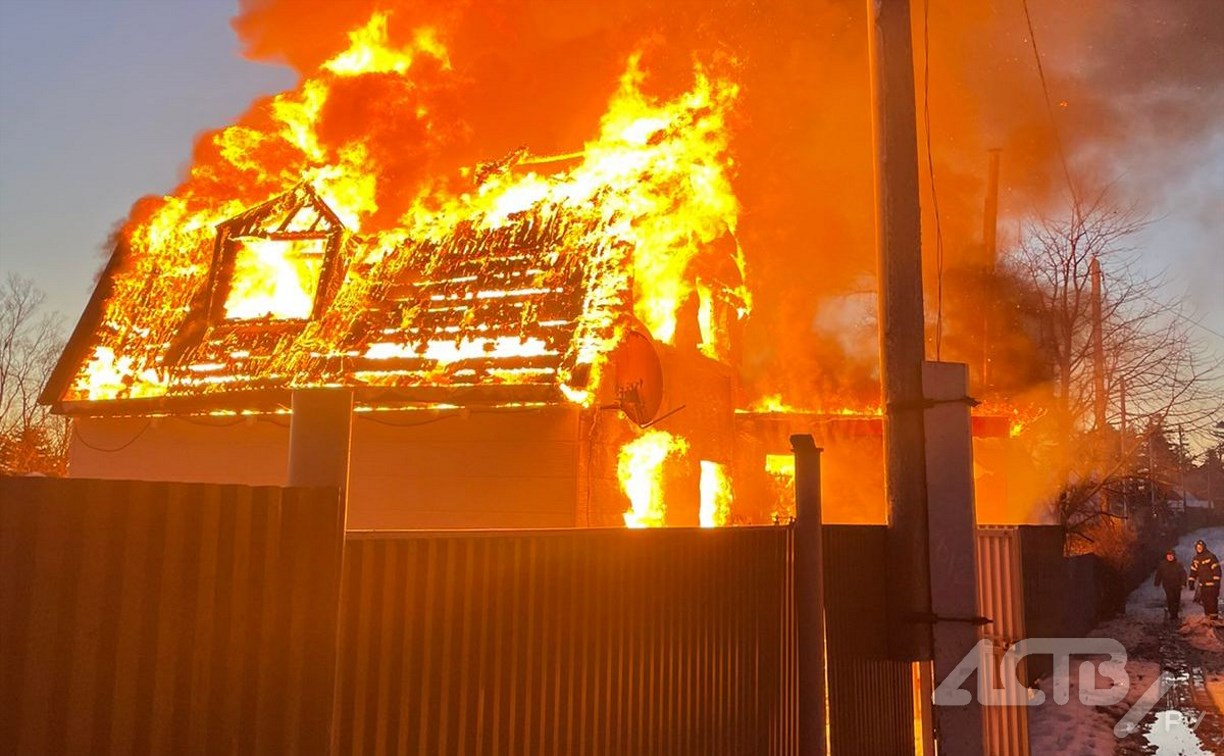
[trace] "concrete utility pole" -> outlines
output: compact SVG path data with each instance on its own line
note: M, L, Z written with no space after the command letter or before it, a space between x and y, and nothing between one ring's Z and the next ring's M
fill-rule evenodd
M1120 423L1119 444L1119 460L1125 461L1128 455L1127 442L1128 422L1126 378L1119 378ZM1123 515L1129 515L1131 487L1130 475L1123 477L1122 488L1122 501Z
M931 581L939 588L932 597L934 674L936 682L946 679L966 656L974 652L978 633L978 618L974 474L970 405L964 401L969 389L969 366L960 363L926 362L923 371L925 395L933 402L925 414L927 480L930 498L939 505L930 508ZM983 754L983 712L981 704L973 699L965 706L934 706L934 724L939 734L939 754Z
M997 148L988 149L989 163L983 221L984 263L987 271L993 272L997 262L997 223L1000 163L1001 149Z
M889 609L889 634L891 654L899 660L923 661L932 659L930 566L924 438L922 368L925 354L915 93L909 0L868 0L870 74L873 104L872 121L875 150L875 181L879 293L878 297L881 367L884 408L884 454L888 511Z
M1187 500L1187 493L1185 477L1185 462L1183 455L1185 449L1184 440L1183 426L1180 422L1178 425L1178 448L1177 461L1179 472L1179 485L1181 489L1182 507L1182 512L1186 512Z

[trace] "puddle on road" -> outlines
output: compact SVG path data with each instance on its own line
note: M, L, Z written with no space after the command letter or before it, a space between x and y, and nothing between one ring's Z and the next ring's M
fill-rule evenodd
M1215 752L1207 747L1200 736L1199 728L1212 713L1205 714L1194 705L1192 687L1194 683L1191 675L1196 675L1201 679L1202 671L1190 667L1181 648L1172 634L1166 631L1163 635L1161 644L1162 660L1162 677L1171 685L1163 700L1161 710L1150 713L1141 726L1141 735L1147 741L1143 752L1152 756L1214 756Z
M1175 709L1155 713L1142 734L1149 746L1143 750L1155 756L1213 756L1213 752L1208 750L1194 730L1201 721L1202 714L1195 711L1185 712Z

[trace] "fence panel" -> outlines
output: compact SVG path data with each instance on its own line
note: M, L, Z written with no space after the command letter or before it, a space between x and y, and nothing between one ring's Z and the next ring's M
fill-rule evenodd
M1020 536L1016 526L982 526L977 531L977 550L979 585L979 606L981 614L993 621L980 629L980 637L991 639L995 650L993 662L996 670L1001 669L1002 656L1011 645L1027 637L1024 614L1024 582ZM1024 701L1015 701L1013 706L983 706L985 747L988 756L1027 756L1029 748L1027 709ZM1021 660L1019 674L1026 678L1026 662Z
M337 753L352 754L740 754L793 753L793 685L783 664L792 662L783 615L788 612L788 528L737 528L721 530L672 529L656 531L605 530L467 533L349 534L345 565L336 738Z
M830 752L839 756L890 756L915 753L914 697L912 664L888 659L885 595L889 573L893 566L887 556L884 526L836 526L824 527L825 602Z
M23 754L104 752L117 753L326 753L334 677L335 608L338 594L342 520L336 490L35 478L0 478L0 752Z

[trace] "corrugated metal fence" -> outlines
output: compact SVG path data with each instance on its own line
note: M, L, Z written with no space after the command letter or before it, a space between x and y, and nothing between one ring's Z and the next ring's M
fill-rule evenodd
M794 531L791 527L648 531L594 530L352 534L345 545L337 494L326 490L55 479L0 479L0 751L19 753L203 753L778 754L796 754ZM824 547L830 738L837 756L913 753L913 695L910 665L886 659L883 596L887 579L883 527L827 527Z
M789 528L738 528L717 531L681 529L658 531L591 530L490 533L420 533L351 535L346 556L336 737L339 754L787 754L794 752L793 634L789 626Z
M895 566L887 559L886 530L883 526L828 526L824 527L825 601L830 752L839 756L891 756L915 753L913 670L910 663L888 659L885 592L890 572Z
M981 628L980 637L990 639L995 649L995 670L1000 669L1002 656L1010 646L1026 637L1024 609L1024 581L1020 535L1015 527L984 527L977 530L977 550L979 585L979 608L982 615L993 620ZM1025 702L1016 700L1012 706L982 706L984 725L984 741L987 756L1027 756L1029 752L1028 718ZM1021 675L1025 675L1025 660L1020 660Z
M116 481L0 478L0 748L8 753L325 753L334 678L335 605L338 599L341 534L339 498L334 490L261 488Z

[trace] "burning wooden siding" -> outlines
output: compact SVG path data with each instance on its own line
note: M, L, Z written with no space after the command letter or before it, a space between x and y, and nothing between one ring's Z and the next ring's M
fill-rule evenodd
M882 415L827 414L792 412L740 412L736 414L735 472L742 515L754 522L767 521L780 502L785 508L793 494L785 487L785 476L774 476L766 472L771 460L790 460L789 436L795 433L810 433L824 450L822 474L827 488L839 492L824 504L825 523L870 525L886 523L884 487ZM1037 476L1030 459L1010 435L1007 417L985 416L972 418L976 514L978 523L1041 522L1042 513L1031 511L1018 502L1038 499L1030 492L1037 484L1026 478Z

